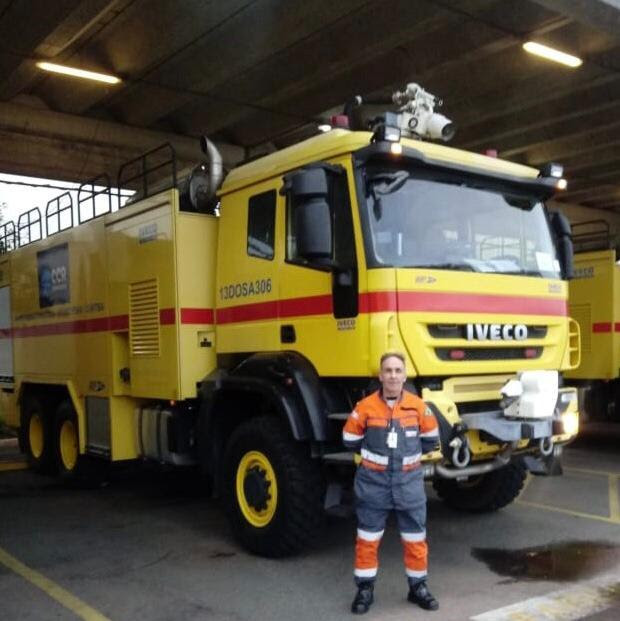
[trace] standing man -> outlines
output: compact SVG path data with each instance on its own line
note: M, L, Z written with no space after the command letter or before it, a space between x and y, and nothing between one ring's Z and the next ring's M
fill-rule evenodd
M421 454L435 450L439 439L437 422L431 411L420 398L403 389L406 378L405 359L401 353L389 352L381 356L379 377L381 389L360 401L348 418L343 430L343 440L346 447L361 453L361 463L356 474L354 486L358 524L355 552L355 580L358 590L351 607L352 613L361 614L367 612L374 599L373 592L378 566L378 550L388 514L395 510L404 550L404 563L409 585L408 600L427 610L438 610L439 604L427 588L426 499Z

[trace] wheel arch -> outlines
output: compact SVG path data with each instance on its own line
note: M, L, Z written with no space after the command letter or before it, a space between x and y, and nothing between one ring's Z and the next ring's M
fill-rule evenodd
M326 404L317 372L308 360L293 352L256 353L246 359L229 373L219 371L206 378L201 385L201 403L198 426L198 445L203 471L212 475L216 481L225 444L237 426L250 418L268 414L276 417L284 423L292 438L300 442L321 441L326 439Z

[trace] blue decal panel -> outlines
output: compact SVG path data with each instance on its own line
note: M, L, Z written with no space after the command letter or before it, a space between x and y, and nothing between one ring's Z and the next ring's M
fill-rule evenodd
M64 304L70 302L69 260L68 253L68 244L65 243L37 253L37 257L39 292L39 305L41 309L59 304Z

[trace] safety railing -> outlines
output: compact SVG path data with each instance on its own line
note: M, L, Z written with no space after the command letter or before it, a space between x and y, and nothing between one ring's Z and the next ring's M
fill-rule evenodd
M47 237L51 236L73 227L73 202L71 193L68 191L47 202L45 214L45 227Z
M606 220L598 219L572 224L572 234L573 244L575 252L582 252L609 249L614 249L616 246L616 240L611 231L610 225Z
M77 190L77 199L75 206L70 190L50 200L46 205L44 221L38 206L18 216L17 227L12 220L0 224L0 254L6 253L39 240L43 238L44 226L46 236L52 236L74 227L76 218L79 225L112 212L113 196L116 196L119 209L158 192L177 186L177 169L176 152L171 144L166 143L122 164L119 168L117 178L117 188L113 193L109 176L104 173L81 184ZM127 203L128 191L134 192Z
M0 225L0 255L11 251L16 248L16 229L13 221L8 221Z
M110 179L108 175L104 173L81 184L78 190L77 201L78 223L81 224L111 212L112 210L112 195L110 185Z
M22 247L39 240L42 239L42 222L41 213L38 207L35 207L20 215L18 220L17 229L17 239L19 247Z
M118 205L119 209L130 203L121 204L121 188L135 190L135 195L131 197L131 203L135 202L170 187L177 187L177 170L176 153L171 143L166 143L143 154L138 157L123 164L119 169L117 178L118 198ZM165 180L169 174L169 181ZM165 170L169 168L169 173Z

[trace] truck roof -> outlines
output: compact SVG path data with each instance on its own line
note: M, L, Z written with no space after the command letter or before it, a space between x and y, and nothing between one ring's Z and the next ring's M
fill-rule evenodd
M228 173L219 194L223 195L241 188L297 168L314 161L326 160L346 153L350 153L370 145L372 134L368 132L355 132L343 129L334 129L237 167ZM540 172L534 168L479 154L420 140L402 139L403 146L418 150L430 159L449 164L457 164L479 169L482 172L500 173L527 178L536 178Z

